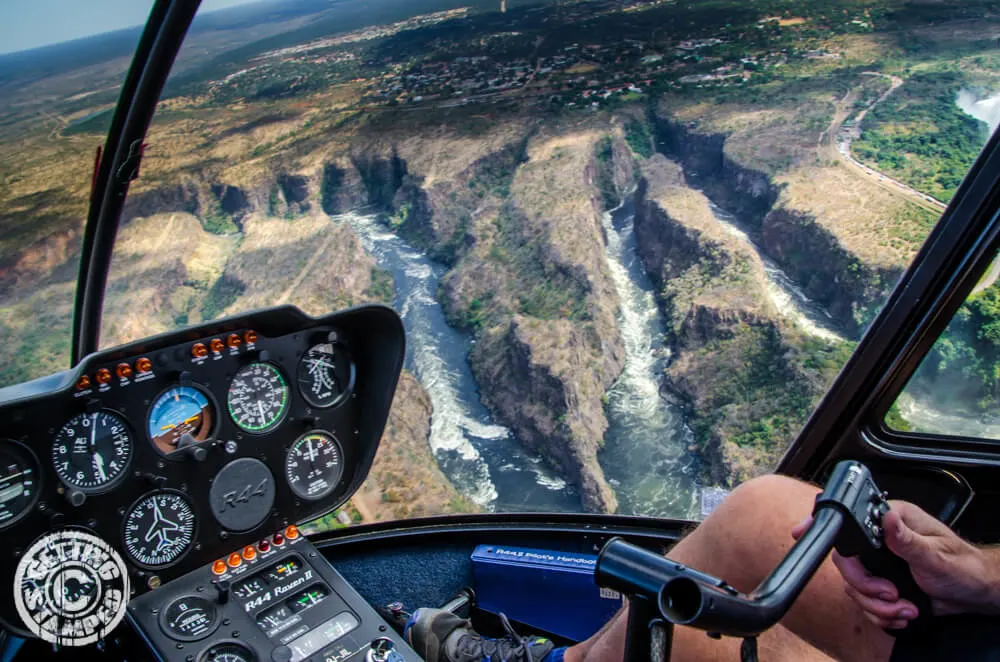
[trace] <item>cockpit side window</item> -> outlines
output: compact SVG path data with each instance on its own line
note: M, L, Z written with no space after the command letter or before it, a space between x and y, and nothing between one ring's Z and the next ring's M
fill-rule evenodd
M1000 440L1000 286L997 282L1000 271L1000 260L994 260L923 360L887 414L885 421L888 427L898 432Z
M6 3L0 7L0 387L47 375L70 367L71 326L82 237L97 149L103 142L124 75L153 0L124 3L43 2L20 5Z

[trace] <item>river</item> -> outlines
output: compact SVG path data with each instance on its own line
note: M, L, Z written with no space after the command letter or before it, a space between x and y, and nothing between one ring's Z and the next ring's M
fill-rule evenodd
M581 498L564 480L547 468L541 457L526 453L511 430L496 423L482 402L467 357L473 339L470 334L456 330L447 324L443 310L435 297L440 280L447 269L387 230L371 215L347 214L334 219L350 224L360 237L365 248L375 259L379 267L390 272L395 282L396 294L393 306L402 318L406 332L407 348L405 367L413 373L429 394L433 408L429 443L442 470L459 491L487 510L494 511L581 512Z
M607 262L621 303L618 319L626 354L623 372L609 391L606 411L609 424L598 459L617 495L620 513L693 520L700 517L700 488L696 481L697 460L688 449L694 442L693 434L686 424L679 408L663 398L661 392L664 371L670 355L666 340L664 319L655 299L655 289L637 255L634 231L634 202L630 197L622 206L603 217L607 246Z
M724 210L709 200L709 205L715 217L727 232L738 239L754 251L762 261L767 278L767 294L779 313L794 323L807 334L829 341L841 341L845 339L834 326L832 318L822 307L813 302L791 278L751 240L749 236L741 227L735 216Z

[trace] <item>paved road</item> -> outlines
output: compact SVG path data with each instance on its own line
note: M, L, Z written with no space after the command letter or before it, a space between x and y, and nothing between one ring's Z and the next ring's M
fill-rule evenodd
M837 142L833 151L839 159L871 179L884 188L902 194L918 204L936 213L942 213L946 208L946 204L862 163L853 157L851 150L851 143L860 136L860 124L867 114L886 99L905 82L899 77L877 72L863 72L863 75L884 77L889 79L891 83L890 88L868 107L860 111L854 118L854 126L846 129L842 126L849 116L849 109L856 98L857 88L848 92L840 102L829 127L821 136L821 141L825 139Z

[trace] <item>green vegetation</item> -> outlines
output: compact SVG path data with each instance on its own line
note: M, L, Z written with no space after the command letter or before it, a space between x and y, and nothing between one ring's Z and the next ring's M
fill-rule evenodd
M915 431L913 427L904 417L900 411L897 403L893 403L885 417L885 423L890 429L903 432Z
M246 288L243 283L224 274L211 287L203 299L200 312L203 320L210 320L221 316L227 307L235 303L237 299L245 293Z
M643 158L649 158L654 155L653 136L648 124L643 121L633 119L628 121L625 126L626 141L634 153Z
M788 347L777 328L770 324L755 326L743 323L729 329L728 333L708 343L694 353L695 360L704 363L707 369L699 373L700 378L710 381L701 387L708 396L699 405L694 431L703 444L714 434L752 452L755 465L761 469L767 468L770 460L784 449L801 427L813 407L813 397L803 376L796 371L788 359Z
M277 185L273 185L269 193L268 204L268 215L275 217L281 215L279 214L281 199L279 189Z
M392 275L389 271L374 266L371 270L371 283L365 290L363 294L366 299L388 305L392 304L395 293L395 284Z
M110 109L104 111L100 111L70 123L62 132L62 136L70 136L84 134L96 134L102 136L106 135L110 127L114 110Z
M518 306L516 312L541 319L566 319L576 321L586 321L590 319L587 303L588 285L582 282L567 268L550 260L545 252L545 240L541 237L531 237L528 223L522 212L510 203L499 213L495 222L499 237L491 249L491 256L508 266L511 272L518 276L517 298Z
M612 136L604 136L598 142L595 148L596 166L596 184L600 192L603 208L607 210L612 209L619 204L619 200L614 181L613 144Z
M349 502L342 507L315 519L308 521L302 525L302 532L306 535L313 535L322 532L346 528L355 524L359 524L363 522L363 517L352 504ZM346 513L349 523L345 523L341 521L341 513Z
M220 203L216 199L206 203L206 208L201 215L199 219L204 229L208 232L219 235L225 235L239 233L239 228L234 221L232 215L224 212Z
M914 74L891 96L867 115L862 125L861 139L854 142L852 147L857 158L923 192L945 202L950 200L978 154L987 137L985 124L964 114L955 104L956 95L965 82L958 72L943 71Z
M961 307L934 345L907 387L914 392L933 394L938 407L973 415L995 410L1000 404L1000 285L994 284L977 294L971 295ZM887 418L887 423L895 427L894 422Z
M525 150L527 143L526 139L518 143L510 145L480 160L474 165L472 174L468 181L468 188L479 197L491 195L506 199L510 194L510 187L518 167L526 160Z

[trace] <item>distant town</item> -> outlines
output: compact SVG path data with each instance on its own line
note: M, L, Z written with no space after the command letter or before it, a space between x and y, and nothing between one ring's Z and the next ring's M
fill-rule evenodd
M568 41L556 44L546 24L557 21L566 26L596 21L611 14L628 17L666 5L675 4L675 0L638 0L631 2L608 0L560 7L542 6L527 9L507 27L524 27L497 31L473 30L474 38L463 27L475 18L469 7L426 14L392 24L371 26L349 33L263 53L252 60L254 64L209 84L215 93L266 96L258 87L270 81L279 82L285 95L324 85L352 83L362 86L361 106L394 106L429 103L442 107L503 101L518 98L569 108L594 109L616 102L637 100L651 91L711 86L739 86L755 77L764 78L795 60L838 60L842 55L803 47L797 31L815 29L807 16L776 16L759 19L748 34L723 27L720 35L673 40L668 33L652 41L625 37L609 29L599 41ZM404 45L409 33L436 25L435 37L411 54L396 52L374 59L378 43L391 39ZM873 26L863 12L856 16L845 16L838 27L844 32L870 32ZM771 48L753 48L758 42ZM573 34L569 28L559 35Z

